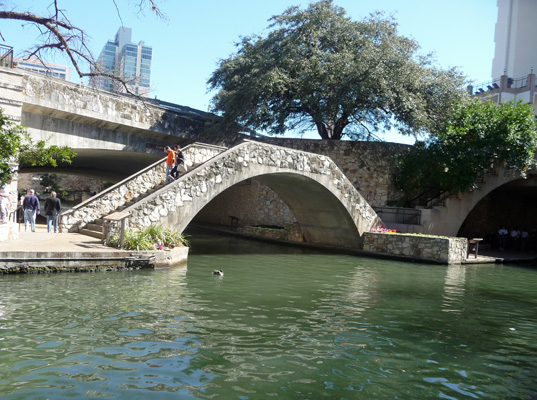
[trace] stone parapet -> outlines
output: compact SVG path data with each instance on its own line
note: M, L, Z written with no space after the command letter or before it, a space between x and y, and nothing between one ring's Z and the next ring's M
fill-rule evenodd
M467 238L451 237L428 236L407 234L366 232L363 236L363 250L381 254L438 263L447 264L460 264L466 259L467 249Z

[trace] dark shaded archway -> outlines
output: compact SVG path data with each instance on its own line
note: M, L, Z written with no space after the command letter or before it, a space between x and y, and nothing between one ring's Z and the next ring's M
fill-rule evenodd
M533 175L526 179L520 179L507 183L492 191L477 204L468 215L458 232L458 236L469 237L482 237L490 242L494 242L494 237L500 227L504 227L509 230L514 229L522 229L530 232L537 229L537 176Z

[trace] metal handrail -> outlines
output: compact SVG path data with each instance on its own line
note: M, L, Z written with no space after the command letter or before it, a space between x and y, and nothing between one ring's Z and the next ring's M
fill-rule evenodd
M0 66L9 68L13 68L13 49L11 46L1 45L0 43Z

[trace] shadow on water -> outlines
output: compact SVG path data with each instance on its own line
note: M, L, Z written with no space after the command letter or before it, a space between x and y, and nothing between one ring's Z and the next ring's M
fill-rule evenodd
M188 227L188 229L184 232L187 239L191 242L189 254L203 254L207 255L226 254L325 254L328 252L313 248L304 248L299 245L277 243L265 240L251 239L224 232L210 231L204 229L192 227Z

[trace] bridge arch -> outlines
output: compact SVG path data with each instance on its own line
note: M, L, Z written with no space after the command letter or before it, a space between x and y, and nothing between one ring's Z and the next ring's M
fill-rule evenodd
M129 226L138 229L157 224L183 231L197 213L219 194L230 187L247 179L255 178L275 191L289 207L294 214L307 242L327 245L351 247L358 246L362 233L383 224L374 211L334 163L327 157L319 155L251 141L245 141L208 161L184 176L124 210L130 213Z
M500 189L514 185L533 185L537 176L534 171L530 173L528 179L523 179L519 173L514 171L503 168L499 168L495 173L489 173L484 177L484 181L474 190L452 197L446 199L445 206L441 207L436 207L431 214L431 218L426 224L426 231L429 233L450 236L456 236L460 233L464 233L463 229L467 219L480 203L492 193Z
M535 212L537 208L537 175L531 175L526 179L514 179L493 190L483 197L469 213L467 217L464 221L458 233L460 236L471 237L486 237L490 235L494 236L498 229L503 226L509 230L514 229L519 229L529 231L537 229L537 213Z

